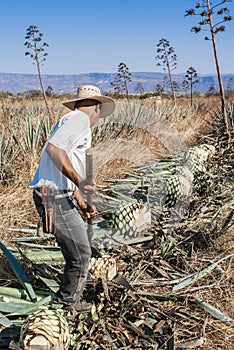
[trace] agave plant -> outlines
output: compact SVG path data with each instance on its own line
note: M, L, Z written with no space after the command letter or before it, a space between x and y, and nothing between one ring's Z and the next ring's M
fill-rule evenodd
M62 314L62 313L57 310L52 310L47 307L42 307L36 311L29 316L21 327L20 334L20 343L23 347L24 350L28 350L39 347L45 349L57 350L62 349L67 350L69 346L70 342L69 326L67 321Z
M18 156L18 152L14 152L14 140L12 135L8 138L7 138L4 131L3 130L0 136L0 180L3 184L8 181L12 176L12 166L14 159Z

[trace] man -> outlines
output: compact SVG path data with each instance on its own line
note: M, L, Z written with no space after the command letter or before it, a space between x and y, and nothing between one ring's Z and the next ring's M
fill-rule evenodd
M87 218L92 218L95 214L95 210L86 203L85 196L88 191L95 192L95 186L87 184L86 179L85 158L87 149L91 148L91 127L97 122L100 117L105 117L111 114L115 108L115 103L112 98L101 95L101 91L95 86L86 85L78 88L76 100L64 102L63 105L69 108L71 111L63 116L56 124L48 141L45 146L41 156L39 166L34 178L28 187L34 189L33 194L34 201L38 212L43 219L47 232L50 232L53 226L57 242L60 247L65 260L65 264L63 276L59 290L56 295L56 301L63 304L65 309L79 311L87 311L91 306L83 300L81 303L81 297L84 289L88 271L88 265L91 254L91 249L85 224L77 209L77 205ZM54 207L52 215L52 209Z

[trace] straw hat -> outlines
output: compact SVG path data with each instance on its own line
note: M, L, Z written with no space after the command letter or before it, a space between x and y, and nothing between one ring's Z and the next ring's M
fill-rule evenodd
M72 110L74 110L76 102L81 100L90 99L96 100L102 104L100 115L100 117L105 117L109 115L114 111L115 107L115 101L111 98L106 96L102 96L101 93L100 89L95 86L90 85L86 85L78 87L77 92L77 98L74 100L67 101L62 104Z

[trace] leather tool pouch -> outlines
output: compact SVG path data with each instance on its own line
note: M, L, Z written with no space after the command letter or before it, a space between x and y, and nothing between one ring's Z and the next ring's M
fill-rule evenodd
M42 186L41 190L42 196L42 202L44 207L43 226L43 231L46 233L54 233L55 229L55 196L52 190L49 188L45 186Z

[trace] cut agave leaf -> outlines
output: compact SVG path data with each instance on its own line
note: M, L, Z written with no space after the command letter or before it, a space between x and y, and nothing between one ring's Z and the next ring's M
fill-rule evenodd
M16 298L23 301L31 301L27 293L24 289L9 287L0 286L0 298L5 297L3 296ZM51 294L52 293L39 290L35 290L36 296L37 296L37 300L40 300L46 296L51 295Z
M26 300L30 300L30 299L27 293L24 289L20 289L11 287L8 287L0 286L0 297L3 296L7 296L16 298Z
M24 304L20 304L20 300L18 304L13 304L5 302L1 302L0 300L0 312L6 313L6 314L10 315L11 313L15 313L17 314L19 310L23 309L25 306Z
M0 242L0 247L4 253L8 260L14 272L22 286L25 289L29 296L31 301L35 301L37 298L32 286L29 281L23 269L17 260L14 256L2 242Z
M44 282L51 291L55 293L57 292L59 288L59 284L53 279L48 278L44 277L43 277L39 275L38 277Z
M18 232L22 233L26 233L35 234L35 235L37 234L37 230L33 228L7 228L8 231Z
M17 241L17 244L19 244L32 248L40 249L53 250L60 250L60 248L58 247L52 246L48 246L40 244L31 243L27 241L28 242L24 241Z
M37 236L33 236L19 237L12 239L12 241L19 242L25 242L42 241L47 240L53 237L54 239L54 235L50 234L45 234L41 237Z
M206 268L184 279L178 284L174 286L172 290L175 291L179 290L186 287L195 282L199 280L204 277L214 269L216 268L217 264L218 263L213 263Z
M23 251L23 252L28 259L35 263L41 264L43 263L47 263L53 265L65 264L64 263L64 259L62 254L61 251L56 249L54 250L39 249L37 250L27 250Z
M51 296L48 296L44 298L37 302L31 303L31 305L22 307L23 308L18 308L18 310L9 314L10 316L21 315L29 315L36 311L40 306L49 304L51 302L52 298Z
M9 320L6 316L1 313L0 314L0 324L5 327L9 327L13 324L11 320Z
M10 305L14 305L18 306L19 304L26 305L31 305L32 302L28 300L16 298L11 296L3 295L2 297L0 294L0 302L4 302L10 304Z
M228 325L230 325L234 326L234 320L227 315L222 312L218 309L207 303L201 300L199 297L195 296L194 298L197 303L206 311L209 313L215 318Z

